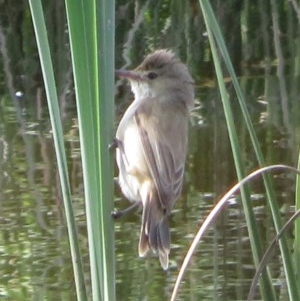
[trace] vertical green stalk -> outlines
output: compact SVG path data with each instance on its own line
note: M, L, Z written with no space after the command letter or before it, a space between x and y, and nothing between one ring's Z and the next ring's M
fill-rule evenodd
M53 134L57 161L63 196L66 217L68 228L69 239L73 265L77 296L78 300L84 301L87 300L87 296L85 288L84 275L80 251L78 241L74 216L73 212L71 194L64 144L63 133L61 121L56 88L52 63L45 22L42 6L40 0L29 0L33 23L37 42L40 60L44 81L45 87Z
M294 251L294 257L295 263L296 279L298 284L300 283L300 220L298 217L295 222L295 232ZM298 175L297 174L296 181L296 194L295 199L296 197L295 204L295 212L299 210L300 210L300 176ZM300 170L300 152L299 152L297 169ZM300 286L298 285L298 290L300 295Z
M219 27L216 21L210 5L207 0L200 0L201 7L210 17L207 23L207 27L213 28L213 32L227 67L232 79L242 111L251 139L252 143L254 149L260 166L264 166L265 164L255 132L247 109L245 101L240 88L234 71ZM297 284L291 260L291 254L288 248L287 241L284 236L279 242L282 259L286 277L290 300L299 300L299 296L297 288ZM266 189L268 200L270 206L275 227L277 232L279 232L281 228L281 222L279 209L276 200L274 191L270 177L268 175L264 175L264 182ZM255 255L260 253L254 252ZM231 109L229 105L227 109ZM255 248L258 246L251 246ZM217 55L215 59L218 59Z
M207 0L199 0L205 21L212 52L217 77L226 119L228 126L228 131L238 178L240 182L245 174L241 156L241 153L237 136L236 129L227 91L224 83L222 70L215 43L216 39L218 43L223 44L219 49L224 57L227 55L225 44L220 34L215 34L220 30L215 19L211 6ZM248 188L246 187L241 189L242 200L252 249L256 266L258 266L260 258L262 257L262 251L259 233L256 223L254 214L250 199L250 194ZM261 292L264 300L276 300L276 298L269 273L268 272L263 275L262 280ZM230 60L228 56L227 61Z
M100 229L99 227L101 240L99 243L104 251L99 259L99 265L105 267L103 270L103 292L104 300L115 300L115 288L114 231L114 222L111 216L114 198L113 189L113 173L114 167L112 159L112 155L108 147L112 142L114 134L114 93L115 89L114 82L114 69L115 65L114 61L115 19L115 4L114 0L107 1L104 0L100 1L96 1L96 8L97 24L96 28L97 54L98 66L97 73L96 84L98 84L99 102L99 117L97 121L99 126L98 141L100 144L100 151L97 158L100 162Z
M93 300L115 300L115 286L114 245L114 225L111 216L113 205L113 168L112 155L107 147L113 140L114 82L114 1L98 0L89 1L81 0L65 0L66 4L74 75L80 136L85 192L85 198L89 245Z

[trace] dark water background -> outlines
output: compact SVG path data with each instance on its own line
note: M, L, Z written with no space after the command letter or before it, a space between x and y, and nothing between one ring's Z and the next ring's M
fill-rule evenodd
M34 35L27 1L0 1L0 296L0 300L75 300L75 290L66 228L50 124ZM116 282L117 300L168 300L180 265L196 231L215 203L237 180L221 102L217 86L206 33L198 1L116 1L116 67L134 68L147 53L157 48L172 48L188 65L196 81L196 107L191 116L190 142L184 190L181 199L177 202L170 220L172 240L170 269L167 273L162 271L156 258L139 259L137 252L141 216L136 213L116 222ZM212 1L234 64L267 163L296 165L300 138L299 82L300 50L299 19L290 1L282 1L274 6L268 1L249 2L250 1ZM208 233L192 260L182 285L178 300L245 300L254 271L250 245L240 198L236 195ZM84 208L82 175L76 109L70 61L64 5L62 1L43 1L52 51L65 134L70 177L74 199L74 206L84 258L87 282L89 285L87 239ZM261 180L256 180L251 186L251 196L263 239L267 243L275 235ZM230 80L227 77L227 85L238 131L244 163L248 171L258 168L255 157ZM294 209L294 175L277 173L274 177L277 197L282 209L282 217L285 221ZM275 253L272 258L271 270L279 300L288 300L280 257ZM116 124L132 98L129 87L122 81L116 81ZM124 209L128 204L116 186L115 207ZM270 12L278 14L278 20L273 16Z

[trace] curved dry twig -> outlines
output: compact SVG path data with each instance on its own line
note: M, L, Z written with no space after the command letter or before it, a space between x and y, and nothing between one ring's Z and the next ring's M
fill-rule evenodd
M261 274L266 267L273 252L279 240L286 231L292 226L294 222L300 215L300 208L299 210L295 212L292 216L286 223L272 241L264 254L258 266L258 268L252 280L252 281L248 296L248 301L252 301L253 300L257 285Z
M284 169L300 174L300 171L293 167L285 165L272 165L265 167L261 168L251 173L239 182L232 187L220 200L215 206L204 221L197 233L185 257L182 265L178 275L176 281L172 294L170 301L175 301L176 296L179 288L180 283L187 268L189 262L197 246L200 242L208 228L221 211L228 201L233 194L240 190L240 189L244 184L262 174L269 171L279 169Z

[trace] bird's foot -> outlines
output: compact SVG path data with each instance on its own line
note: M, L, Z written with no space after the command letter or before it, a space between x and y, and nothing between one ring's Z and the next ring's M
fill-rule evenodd
M138 207L141 204L138 202L133 203L131 206L130 206L127 208L123 210L114 210L111 214L114 219L118 219L129 213Z
M109 150L113 150L119 147L120 142L121 141L116 138L114 138L112 142L112 144L111 142L108 146Z

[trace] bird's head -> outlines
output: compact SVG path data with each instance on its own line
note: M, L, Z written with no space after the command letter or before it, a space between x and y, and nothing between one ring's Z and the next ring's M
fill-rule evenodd
M150 54L149 54L137 68L133 70L117 70L116 74L120 77L126 78L130 81L131 87L136 99L139 99L147 97L155 97L178 100L182 101L189 108L193 108L194 98L194 82L185 64L180 61L172 51L168 50L158 50Z

